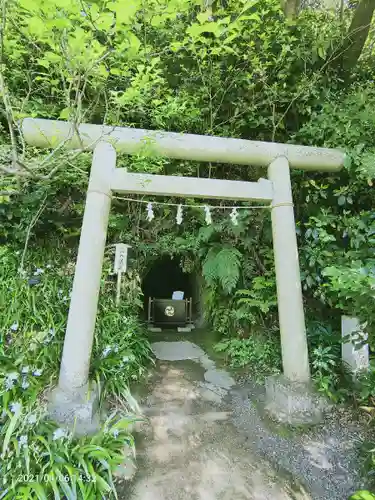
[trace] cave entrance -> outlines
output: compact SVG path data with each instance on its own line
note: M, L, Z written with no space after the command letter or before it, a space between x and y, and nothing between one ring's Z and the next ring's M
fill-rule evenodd
M192 329L197 316L199 297L198 286L195 273L185 273L181 267L180 257L163 256L152 263L143 280L142 289L144 296L144 316L148 323L150 329L161 328L177 328L189 331ZM175 292L182 292L176 300Z

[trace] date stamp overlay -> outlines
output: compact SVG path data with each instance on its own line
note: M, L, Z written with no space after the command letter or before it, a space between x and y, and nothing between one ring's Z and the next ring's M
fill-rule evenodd
M24 483L33 482L47 482L56 481L56 479L61 482L62 481L68 483L74 481L78 481L96 483L96 478L93 478L84 474L78 474L73 476L61 474L57 479L56 476L51 476L47 474L41 475L43 476L38 475L28 474L19 475L17 480Z

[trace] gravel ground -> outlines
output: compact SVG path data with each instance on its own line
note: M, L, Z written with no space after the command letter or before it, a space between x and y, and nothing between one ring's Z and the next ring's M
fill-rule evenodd
M360 471L359 446L365 437L363 429L359 424L350 420L347 410L342 411L336 410L331 413L323 424L309 429L304 432L298 429L294 431L268 421L262 410L263 394L262 388L253 384L242 382L241 387L234 388L229 395L233 422L241 434L245 436L250 446L267 459L277 468L288 471L292 476L303 484L313 500L345 500L355 491L364 486Z
M153 375L141 392L144 396L140 402L149 422L140 435L138 470L131 484L127 483L119 493L119 499L143 500L194 499L202 500L279 499L346 500L355 491L364 487L360 472L359 446L365 437L365 427L352 419L347 409L334 409L322 425L303 429L291 429L272 422L263 410L264 387L244 378L235 380L232 375L196 344L175 338L170 342L157 342L152 345L158 361Z

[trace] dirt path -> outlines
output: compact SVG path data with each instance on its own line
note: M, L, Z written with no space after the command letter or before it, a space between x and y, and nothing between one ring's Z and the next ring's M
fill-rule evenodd
M232 423L232 416L229 405L224 401L235 382L226 371L217 369L214 362L208 358L202 349L189 342L159 342L152 345L158 361L153 378L149 384L150 392L143 402L143 409L148 421L142 432L142 438L138 446L138 471L132 483L125 488L119 499L124 500L270 500L311 499L308 495L279 471L275 471L270 464L248 446L244 437Z

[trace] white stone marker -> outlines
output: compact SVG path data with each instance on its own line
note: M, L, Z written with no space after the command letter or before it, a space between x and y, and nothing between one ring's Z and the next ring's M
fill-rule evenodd
M359 319L354 317L342 316L341 321L342 338L344 339L342 346L342 360L349 367L353 374L357 374L359 372L368 370L369 366L369 346L366 344L359 346L365 340L367 340L367 334L363 332Z

